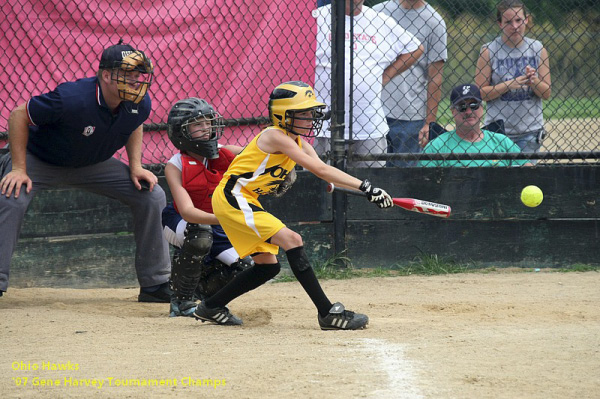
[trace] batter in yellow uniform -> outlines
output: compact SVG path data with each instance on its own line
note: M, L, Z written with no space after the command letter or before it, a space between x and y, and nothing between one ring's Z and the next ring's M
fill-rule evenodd
M241 273L211 297L205 299L195 310L194 316L198 319L224 325L240 325L243 321L232 314L226 306L231 300L263 284L278 274L280 266L276 256L280 247L284 249L292 271L317 308L319 326L324 330L344 330L365 328L368 323L368 316L349 311L339 302L332 304L323 291L313 271L303 246L302 236L288 228L278 219L264 210L258 200L260 195L272 194L288 183L287 178L293 175L294 166L298 164L329 183L365 192L369 200L381 208L393 206L391 197L383 190L372 186L368 180L362 181L321 161L312 147L303 137L311 137L319 133L324 117L325 104L317 101L313 89L304 82L285 82L276 87L270 95L269 114L273 125L260 132L234 160L213 195L212 204L214 213L240 256L251 255L256 264Z
M265 252L277 255L280 247L266 242L274 235L285 226L279 219L263 210L258 197L265 194L272 194L292 171L296 163L285 154L272 154L264 152L257 144L264 132L260 132L243 150L243 155L235 158L225 174L223 179L213 195L212 203L216 215L234 247L243 253L242 257L256 253ZM302 141L299 137L295 137L297 145L302 149ZM284 135L285 130L271 126L269 130L277 129Z

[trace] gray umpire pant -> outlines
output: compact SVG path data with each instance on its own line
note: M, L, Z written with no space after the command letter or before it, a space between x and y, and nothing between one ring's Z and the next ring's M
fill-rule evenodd
M128 166L114 158L89 166L77 168L56 166L43 161L27 152L27 173L33 183L31 192L27 195L25 186L21 187L19 196L16 200L13 192L9 198L0 194L0 290L6 291L8 286L10 263L21 229L24 216L29 204L37 192L52 187L70 187L77 188L116 199L130 207L133 214L134 234L136 245L135 266L138 280L141 288L166 283L170 276L171 269L168 244L162 234L161 213L166 204L165 192L157 184L152 191L138 191L131 180ZM13 169L9 152L0 158L0 175L3 176Z

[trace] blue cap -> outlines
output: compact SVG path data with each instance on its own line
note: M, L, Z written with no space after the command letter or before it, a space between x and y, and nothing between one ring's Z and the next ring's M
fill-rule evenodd
M103 52L100 61L99 65L99 69L108 69L119 68L124 58L137 50L129 44L122 44L122 39L118 44L107 47Z
M450 96L450 101L453 106L465 100L470 99L475 100L481 103L482 101L480 90L476 85L470 84L461 84L453 89Z

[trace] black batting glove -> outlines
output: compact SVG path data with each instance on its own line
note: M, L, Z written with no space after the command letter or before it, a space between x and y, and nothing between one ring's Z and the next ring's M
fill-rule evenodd
M393 201L391 196L384 190L380 188L373 187L368 179L365 179L360 185L359 189L365 193L369 201L376 204L380 208L387 208L393 206Z

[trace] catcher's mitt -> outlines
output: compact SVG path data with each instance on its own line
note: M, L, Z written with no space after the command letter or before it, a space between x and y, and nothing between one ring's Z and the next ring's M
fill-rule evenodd
M289 190L296 180L297 176L295 169L292 169L287 175L285 179L280 184L277 189L273 194L276 197L280 197L282 196Z

